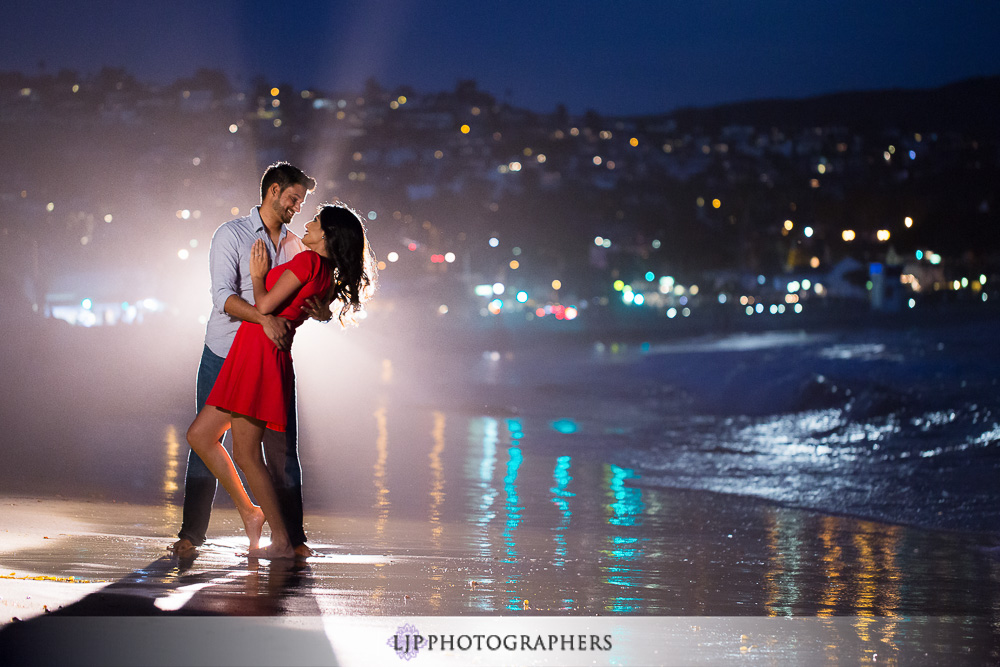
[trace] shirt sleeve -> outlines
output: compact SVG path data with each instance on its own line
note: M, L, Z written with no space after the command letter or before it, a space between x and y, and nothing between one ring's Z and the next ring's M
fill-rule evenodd
M225 303L231 295L239 295L239 263L238 244L236 235L224 224L214 233L209 254L209 264L211 280L211 294L214 308L221 314L226 314Z
M304 285L315 276L318 269L321 259L319 255L312 251L305 251L298 254L285 265Z

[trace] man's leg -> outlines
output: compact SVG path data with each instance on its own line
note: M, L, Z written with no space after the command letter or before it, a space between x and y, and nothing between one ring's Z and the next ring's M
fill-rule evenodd
M182 525L178 534L179 542L186 540L193 546L200 546L205 540L218 483L216 478L201 459L193 450L189 450L186 473ZM197 413L201 411L221 370L224 358L214 354L209 348L205 346L199 367L197 379L196 398Z
M292 387L293 392L287 417L286 431L282 433L266 430L264 440L267 466L273 480L283 518L293 547L298 547L306 543L303 523L302 472L297 450L297 407L294 377Z

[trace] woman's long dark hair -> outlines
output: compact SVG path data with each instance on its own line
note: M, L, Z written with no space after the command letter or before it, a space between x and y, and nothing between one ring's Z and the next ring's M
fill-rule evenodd
M319 221L324 234L334 289L331 310L339 303L340 309L337 318L341 325L357 324L356 314L362 310L362 304L371 298L374 293L377 280L376 258L370 246L361 216L344 204L337 202L333 204L325 204L319 207Z

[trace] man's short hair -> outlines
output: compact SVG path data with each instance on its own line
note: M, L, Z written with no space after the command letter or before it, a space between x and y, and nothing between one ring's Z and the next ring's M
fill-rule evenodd
M264 172L261 182L261 201L265 199L265 194L272 184L278 183L280 193L288 187L292 185L303 185L309 193L317 187L315 179L307 175L303 171L287 162L282 161L271 164Z

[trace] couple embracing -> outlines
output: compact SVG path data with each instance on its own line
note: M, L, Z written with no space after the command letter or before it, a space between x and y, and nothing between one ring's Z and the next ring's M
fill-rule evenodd
M269 166L261 179L261 203L246 216L224 223L214 234L209 255L213 309L207 325L206 339L197 379L197 415L186 434L189 443L182 525L172 549L179 557L192 557L205 539L218 481L235 502L249 538L251 557L274 558L306 557L310 554L303 527L301 466L298 459L295 384L290 349L294 330L308 317L326 322L333 318L331 304L341 325L348 325L374 290L376 275L374 258L360 217L344 204L321 205L300 239L287 226L317 182L289 163L281 162ZM265 521L270 527L271 544L263 549L259 543ZM235 466L242 471L259 506L251 501ZM227 429L231 434L233 455L221 444Z

